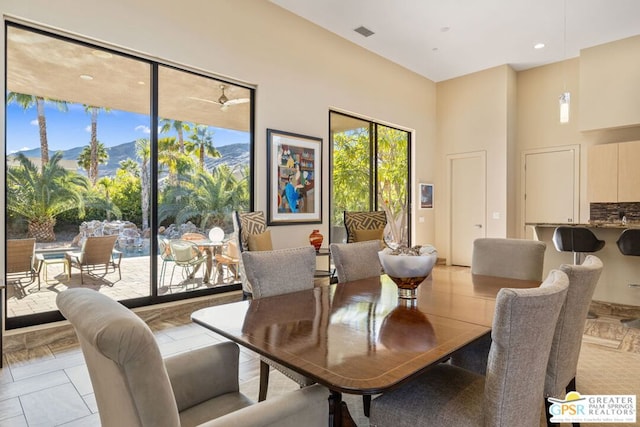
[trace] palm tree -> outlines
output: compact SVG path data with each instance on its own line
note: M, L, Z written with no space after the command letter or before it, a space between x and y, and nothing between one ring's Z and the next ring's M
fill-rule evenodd
M108 204L111 203L110 195L115 185L115 181L109 177L102 177L96 184L101 187L104 191L105 199ZM107 211L106 216L107 214L107 221L111 221L111 211Z
M233 210L237 209L248 208L249 194L248 180L242 170L239 177L237 173L227 165L220 165L210 174L202 170L197 171L188 185L180 187L176 186L167 188L164 194L163 202L160 206L158 212L159 222L174 216L176 223L181 224L191 220L198 223L200 228L204 229L214 226L221 226L226 229L231 229L231 215Z
M77 209L80 218L84 217L85 207L84 195L89 187L87 179L76 173L67 170L60 166L59 162L62 158L62 152L58 152L39 170L22 152L16 155L19 166L7 168L7 210L25 218L28 223L28 234L37 240L46 242L55 241L54 228L57 216L70 210Z
M45 111L44 108L45 103L50 103L54 105L64 112L68 111L68 106L66 101L58 100L14 92L9 92L7 96L7 103L15 102L21 106L25 111L31 108L35 105L36 106L40 140L41 162L41 170L49 161L49 156L47 135Z
M90 145L91 149L90 154L90 166L88 170L88 175L91 182L95 185L98 177L98 146L99 142L97 138L97 119L99 111L102 110L106 112L110 112L110 109L106 107L98 107L84 104L84 107L86 112L90 113L91 117L91 136Z
M222 156L213 144L213 132L205 125L196 125L195 128L190 136L190 141L186 141L186 148L188 153L197 155L199 162L199 166L202 171L204 168L204 164L205 156L215 157L218 158Z
M92 151L92 146L87 144L83 149L78 157L78 161L77 162L78 166L86 170L92 185L96 185L97 179L97 174L95 177L96 181L91 175ZM103 143L98 142L97 147L97 152L96 157L99 164L107 164L109 157L108 153Z
M177 141L178 143L178 150L180 153L184 153L184 131L190 132L191 128L190 123L178 120L166 119L161 119L161 127L160 132L163 133L169 132L172 129L176 130L178 137Z
M142 220L142 229L145 230L149 228L149 209L150 177L149 162L151 155L149 139L141 138L135 141L137 157L141 160L140 174L141 182L141 198Z
M158 139L158 162L167 168L169 185L179 185L178 179L178 175L192 169L193 165L193 158L179 152L177 148L175 137L166 137Z

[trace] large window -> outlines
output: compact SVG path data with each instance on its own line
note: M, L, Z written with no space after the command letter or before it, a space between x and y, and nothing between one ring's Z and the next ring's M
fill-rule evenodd
M332 148L331 153L331 242L346 242L343 218L343 211L361 211L384 210L387 215L388 226L385 230L385 240L403 244L409 244L410 207L409 203L410 185L410 132L335 112L330 112L330 124Z
M216 258L226 255L232 232L231 211L251 209L252 110L253 89L104 48L8 23L6 30L6 219L6 323L7 329L59 319L54 296L65 288L82 286L95 289L131 306L136 306L239 288L232 263L216 263ZM101 253L87 242L103 236L115 236L113 247L105 250L111 262L97 261ZM188 250L178 253L181 245L172 243L190 239ZM32 249L23 243L34 241Z

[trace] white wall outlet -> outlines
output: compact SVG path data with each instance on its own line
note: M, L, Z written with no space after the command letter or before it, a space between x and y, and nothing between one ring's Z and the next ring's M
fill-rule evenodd
M419 217L418 221L420 222L418 223L423 223L425 222L425 218L421 216L422 217Z
M500 218L500 212L493 212L492 214L492 218L495 220L499 220Z

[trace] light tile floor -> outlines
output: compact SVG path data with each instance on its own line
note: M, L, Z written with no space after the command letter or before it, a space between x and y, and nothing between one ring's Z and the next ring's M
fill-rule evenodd
M97 407L82 353L73 340L62 340L50 344L3 354L4 368L0 369L0 427L24 426L100 426ZM603 315L599 319L587 320L577 378L578 391L583 394L640 394L640 330L625 328L616 317ZM165 356L204 346L224 339L218 335L188 321L188 316L182 315L172 320L150 319L149 323L156 336L161 352ZM252 398L257 399L259 362L257 356L249 350L241 349L240 360L240 374L241 390ZM295 389L297 385L276 371L272 371L268 396L273 396ZM363 416L360 396L345 396L351 413L359 426L369 426L368 420ZM616 424L605 424L610 427Z

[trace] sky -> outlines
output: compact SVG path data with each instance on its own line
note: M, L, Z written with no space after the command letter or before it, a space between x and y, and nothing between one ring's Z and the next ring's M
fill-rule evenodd
M45 104L45 115L47 123L47 138L50 151L67 150L71 148L88 145L90 141L90 133L91 117L80 104L70 104L68 112L62 112L54 106ZM99 111L97 124L98 140L108 147L114 146L133 141L140 138L149 138L150 134L149 123L149 116L117 110L112 110L109 112ZM40 142L36 108L34 107L25 111L19 104L12 103L6 106L6 154L40 147ZM218 128L213 128L214 132L213 142L216 147L236 143L249 143L249 133L245 132Z

